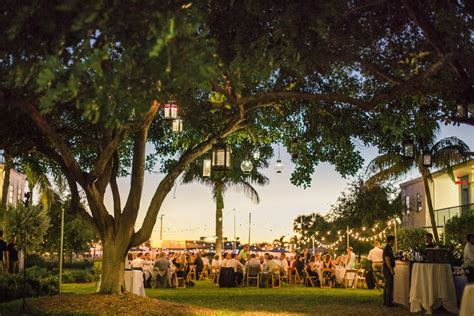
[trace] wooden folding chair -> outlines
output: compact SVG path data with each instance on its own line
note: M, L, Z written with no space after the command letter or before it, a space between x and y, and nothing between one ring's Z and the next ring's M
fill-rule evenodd
M334 273L333 269L329 268L322 268L321 271L322 280L321 281L321 288L325 287L332 288L333 285ZM327 284L329 285L326 285Z
M186 276L186 281L189 282L191 280L196 281L196 265L189 265L189 270Z
M179 268L181 269L177 269L175 273L176 277L176 288L186 288L186 281L184 276L185 274L185 269L183 268ZM179 276L179 272L184 272L180 275L184 275L180 277Z
M255 280L255 285L258 289L259 288L260 280L260 273L258 270L254 269L250 269L250 267L247 267L246 276L246 283L247 287L249 287L254 284L251 282Z
M366 284L366 276L365 278L366 270L364 269L360 269L357 271L356 282L356 287L359 288L364 288L364 284Z
M301 278L296 268L294 267L289 267L287 273L287 278L288 284L292 284L293 283L296 287L296 285L301 283Z
M349 282L351 283L350 287L352 288L354 287L357 276L357 270L355 269L346 269L342 283L342 287L343 285L346 289L348 286Z
M305 276L305 285L309 284L307 283L311 284L312 287L316 287L316 283L315 282L318 278L317 276L313 275L313 276L309 274L307 267L304 268Z
M280 274L280 268L274 268L273 270L272 268L271 276L272 284L272 288L280 288L281 286L281 282L282 282Z
M199 276L199 280L203 280L207 279L209 275L208 274L208 265L206 265L208 264L204 265L203 269L200 274Z

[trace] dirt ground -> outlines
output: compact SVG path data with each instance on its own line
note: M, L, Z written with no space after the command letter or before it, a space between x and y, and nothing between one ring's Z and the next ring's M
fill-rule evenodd
M209 314L213 312L202 308L197 308L187 305L162 301L155 299L137 296L133 294L128 293L120 296L111 295L91 294L80 295L72 294L66 294L50 297L46 297L28 300L28 304L33 313L36 311L49 314L77 314L120 315L178 315Z

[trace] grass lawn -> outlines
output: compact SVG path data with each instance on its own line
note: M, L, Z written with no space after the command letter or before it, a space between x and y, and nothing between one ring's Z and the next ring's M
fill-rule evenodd
M220 288L208 281L197 281L195 288L177 289L147 289L146 293L148 297L175 303L181 303L195 307L213 310L215 315L250 314L288 314L361 315L380 315L384 314L397 315L409 315L409 309L401 307L388 309L382 307L382 298L378 290L358 289L333 289L309 288L300 286L296 287L284 285L281 289L231 288ZM63 284L63 292L68 293L86 294L95 292L95 284Z

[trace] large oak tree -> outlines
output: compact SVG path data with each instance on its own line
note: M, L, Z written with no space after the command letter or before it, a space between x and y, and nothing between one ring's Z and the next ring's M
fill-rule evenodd
M261 143L282 142L294 154L296 167L292 180L297 185L310 185L313 168L321 161L329 161L343 175L354 174L363 162L353 143L354 136L369 141L376 130L371 130L368 121L373 113L395 105L397 99L431 95L439 101L436 105L444 119L452 117L457 103L468 104L472 89L472 45L467 21L472 11L463 1L447 2L442 8L428 0L425 7L401 1L322 1L279 3L273 1L241 2L203 1L197 3L179 2L144 2L136 0L123 2L96 1L92 3L39 1L30 3L3 1L0 27L6 35L0 39L0 63L1 147L10 146L8 140L21 140L19 155L34 150L56 164L66 178L71 192L73 206L79 206L79 187L85 192L89 210L75 207L77 214L98 232L104 247L101 293L121 293L123 261L129 248L145 242L150 237L161 205L177 178L190 163L211 149L213 142L243 130ZM158 161L166 177L158 184L140 229L134 229L140 206L145 170ZM170 99L177 100L186 126L182 134L173 135L159 108ZM118 193L117 177L130 174L130 190L126 199ZM107 209L103 200L108 186L113 195L113 209ZM146 144L153 144L154 153L146 155ZM452 21L456 27L447 28L441 22Z

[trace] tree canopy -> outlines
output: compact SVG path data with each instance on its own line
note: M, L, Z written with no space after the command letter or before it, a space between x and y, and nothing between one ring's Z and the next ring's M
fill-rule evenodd
M424 1L423 5L410 1L362 1L230 2L213 1L185 2L154 2L132 1L111 3L99 0L92 3L2 2L0 27L6 33L0 40L0 104L2 108L0 147L17 155L35 151L54 164L66 178L71 193L73 209L99 233L104 242L104 279L101 285L103 292L116 292L120 281L108 282L115 277L108 263L114 261L115 269L129 248L149 239L162 203L178 176L195 160L207 152L220 137L232 142L236 132L245 133L257 144L283 143L292 153L296 168L292 176L293 184L309 186L314 166L323 161L331 162L342 175L355 175L362 164L362 159L354 144L355 137L366 143L376 144L383 129L375 128L371 120L390 109L420 101L435 114L431 121L442 120L472 123L472 117L456 117L458 104L468 110L472 103L472 39L469 23L473 8L469 1ZM157 187L140 229L134 229L140 203L145 169L151 169L158 162L166 175ZM171 100L177 101L185 129L179 134L173 134L160 109ZM123 204L117 186L117 176L130 174L130 191ZM112 190L114 209L107 210L103 200L107 186ZM79 207L79 187L84 190L88 203L88 213ZM146 144L153 144L153 152L146 156Z

